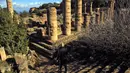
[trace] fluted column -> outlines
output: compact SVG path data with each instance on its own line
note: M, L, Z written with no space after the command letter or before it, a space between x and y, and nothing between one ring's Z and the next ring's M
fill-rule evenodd
M10 13L12 18L13 18L14 13L13 9L12 0L6 0L7 6L7 8L9 12Z
M99 24L100 24L100 8L97 8L96 11L96 23Z
M76 26L76 30L79 31L81 31L82 21L82 0L76 0L76 5L75 9L76 7L75 11L76 9L75 20L76 24L75 22Z
M84 19L85 28L89 28L90 20L90 14L85 14L85 21Z
M91 2L90 7L90 13L92 16L93 12L93 2Z
M110 19L110 8L108 8L107 11L107 18Z
M48 14L48 23L50 27L50 40L55 41L58 39L58 36L57 33L58 35L57 30L58 25L57 24L57 11L55 7L51 7L50 9L49 7Z
M64 24L63 22L64 28L63 34L67 35L71 35L71 0L63 0L63 6L64 4L63 11L64 12L63 14Z
M101 24L104 24L104 11L102 9L100 16L101 14Z
M110 16L113 20L114 14L114 12L115 0L111 0L110 5Z

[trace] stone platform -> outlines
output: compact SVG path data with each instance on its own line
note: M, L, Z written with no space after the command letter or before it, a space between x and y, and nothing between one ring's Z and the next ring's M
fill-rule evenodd
M30 41L30 48L34 50L38 53L42 55L48 57L46 58L51 58L53 54L63 42L66 46L66 44L71 42L75 40L77 40L81 37L82 37L88 33L87 29L83 28L82 27L82 31L78 32L74 31L72 31L72 34L68 36L64 35L60 35L58 36L58 40L55 42L50 41L52 40L48 40L48 38L44 37L40 38L42 37L36 36L31 36Z

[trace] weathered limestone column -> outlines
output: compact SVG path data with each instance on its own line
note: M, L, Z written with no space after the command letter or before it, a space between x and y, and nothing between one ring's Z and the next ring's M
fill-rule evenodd
M112 20L114 17L114 10L115 0L111 0L110 8L111 10L110 9L111 13L110 11L111 15Z
M12 0L6 0L7 6L7 8L9 12L10 13L12 18L13 18L14 13L13 9Z
M96 23L99 24L100 24L100 8L97 8L96 11Z
M67 35L71 35L71 0L63 0L63 6L64 4L63 11L64 12L63 15L64 23L63 21L64 29L63 34Z
M91 24L96 24L96 14L94 12L91 16Z
M108 8L107 11L107 18L110 19L110 8Z
M104 22L105 18L104 20L105 15L103 9L101 12L101 24L104 24Z
M85 19L84 17L85 21L84 19L85 28L89 28L90 20L90 14L85 14Z
M76 0L76 5L75 9L76 7L75 11L76 9L75 19L76 29L77 31L81 31L82 23L82 0Z
M87 1L85 0L83 0L83 11L86 15L86 11L87 7L86 8L87 4Z
M57 29L58 25L57 24L57 11L55 7L51 7L50 9L49 7L48 18L48 23L50 26L50 40L55 41L58 39L58 36L57 33L58 35L57 31L58 33Z
M93 14L93 10L92 5L93 7L93 2L91 2L90 7L90 14L92 15Z
M0 56L2 61L5 61L7 59L6 54L3 46L2 48L1 46L0 51Z

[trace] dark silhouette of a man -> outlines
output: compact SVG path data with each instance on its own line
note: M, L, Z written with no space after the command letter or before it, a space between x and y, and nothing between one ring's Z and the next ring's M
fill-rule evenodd
M62 67L64 67L65 71L64 73L67 73L67 58L68 60L67 55L68 51L67 48L64 47L64 44L62 44L60 48L54 53L53 58L56 62L57 65L58 63L59 67L59 73L62 73Z

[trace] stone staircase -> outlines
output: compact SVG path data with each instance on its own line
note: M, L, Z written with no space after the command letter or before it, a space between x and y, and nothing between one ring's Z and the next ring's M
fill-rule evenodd
M78 39L78 38L84 36L82 35L86 34L86 30L84 29L80 32L73 32L72 35L68 36L63 35L59 35L59 39L55 42L53 42L44 38L42 38L38 36L31 36L30 39L31 40L29 46L30 44L31 49L35 50L36 52L48 58L52 58L53 53L55 52L62 43L66 44Z

